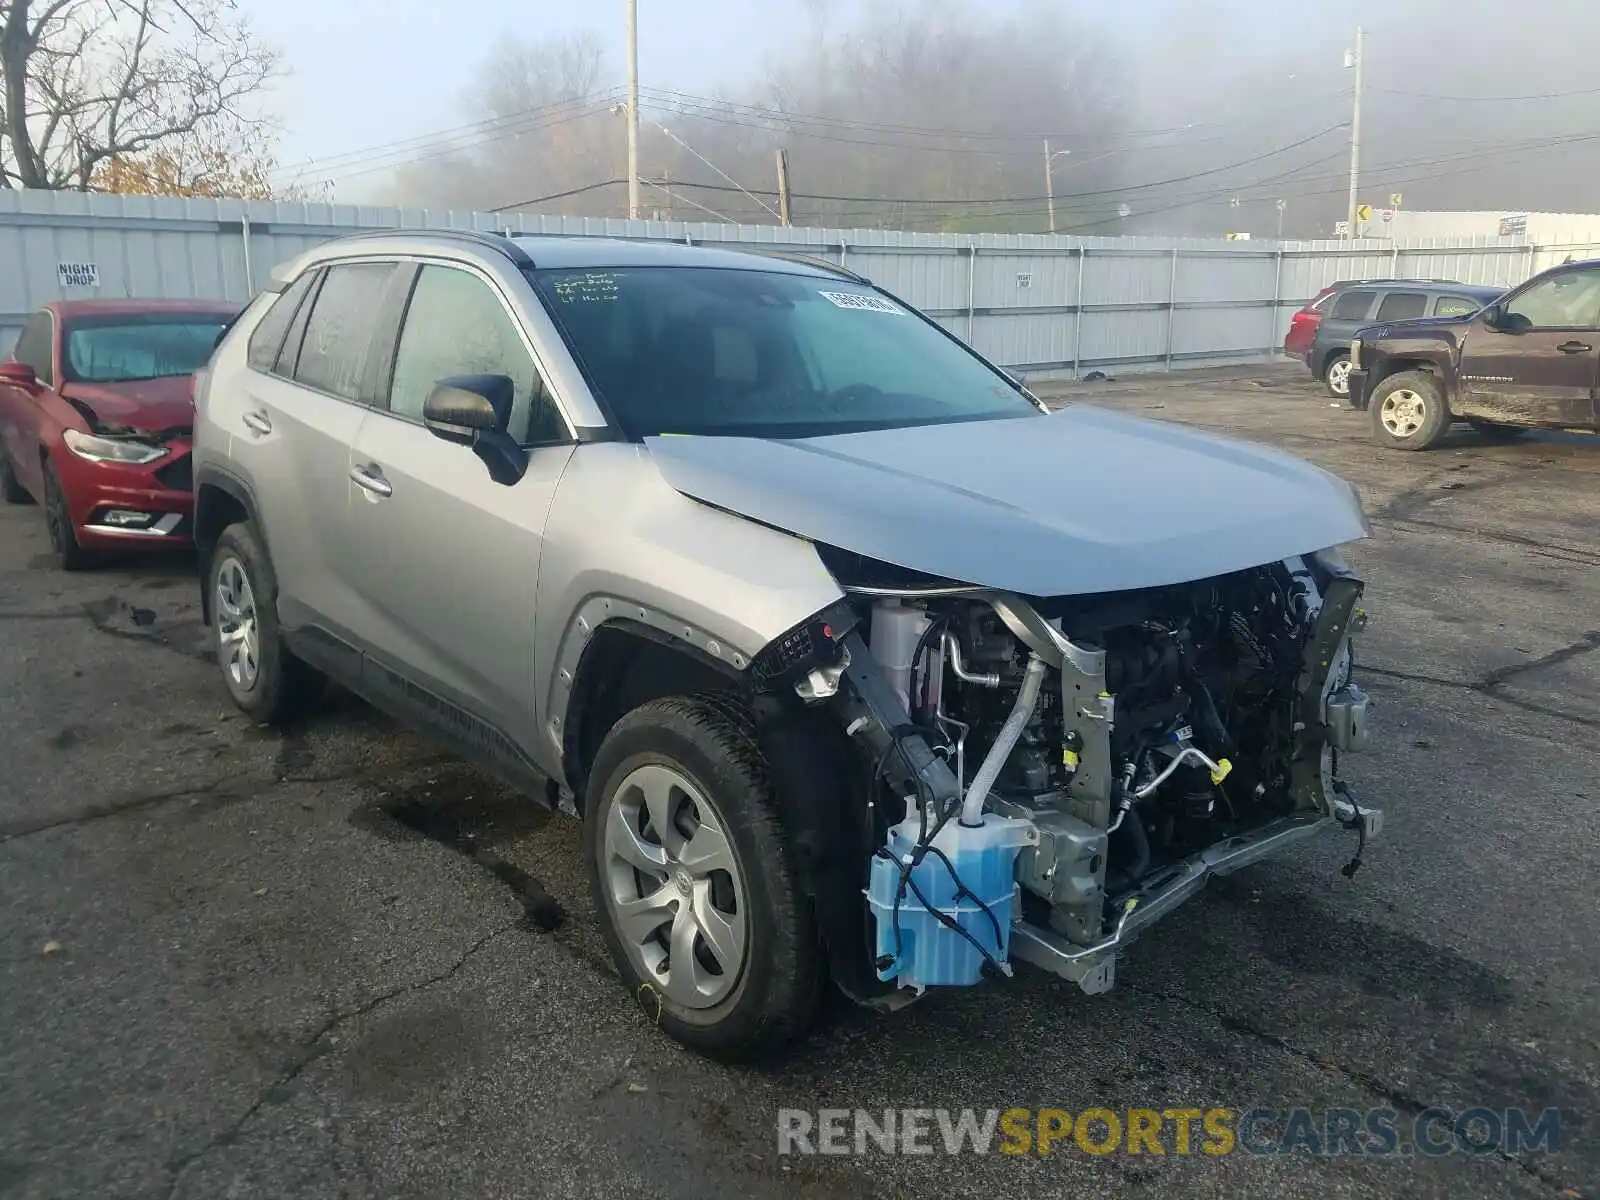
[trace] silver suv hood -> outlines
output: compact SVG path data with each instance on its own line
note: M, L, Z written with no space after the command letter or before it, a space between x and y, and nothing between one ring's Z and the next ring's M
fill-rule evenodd
M1047 417L946 424L793 440L667 435L645 439L649 453L669 485L689 497L795 534L918 572L1033 595L1094 593L1185 582L1268 563L1367 536L1368 525L1353 487L1323 470L1277 451L1172 424L1152 422L1077 403Z

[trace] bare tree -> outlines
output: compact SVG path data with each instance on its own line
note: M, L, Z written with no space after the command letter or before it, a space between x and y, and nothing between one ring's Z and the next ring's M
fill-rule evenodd
M233 0L0 0L0 186L88 190L112 163L135 164L155 153L193 158L257 149L270 124L255 103L262 88L278 71L277 53L257 40Z

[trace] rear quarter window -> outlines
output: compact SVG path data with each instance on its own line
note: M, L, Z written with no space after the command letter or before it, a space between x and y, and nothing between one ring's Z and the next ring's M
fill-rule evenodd
M290 324L309 290L316 271L307 271L286 290L267 301L270 305L251 333L248 344L247 362L252 369L269 373L273 371Z

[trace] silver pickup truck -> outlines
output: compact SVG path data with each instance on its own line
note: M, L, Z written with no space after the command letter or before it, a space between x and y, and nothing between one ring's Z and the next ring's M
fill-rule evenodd
M935 987L972 985L1021 959L1097 992L1112 986L1116 956L1142 929L1220 875L1341 824L1366 841L1380 821L1338 777L1339 756L1364 744L1366 698L1352 678L1362 587L1335 552L1368 530L1351 486L1279 452L1073 403L1055 413L940 327L861 277L823 262L652 243L415 231L357 236L307 250L246 308L198 379L193 466L204 603L225 685L240 709L265 722L296 712L326 675L537 798L577 808L599 917L625 988L669 1034L710 1055L758 1056L804 1032L826 980L863 1003L892 1009Z

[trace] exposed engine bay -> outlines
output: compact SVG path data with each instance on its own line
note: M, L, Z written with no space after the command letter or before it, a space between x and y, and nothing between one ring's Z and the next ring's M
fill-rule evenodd
M1382 815L1361 805L1337 775L1339 754L1364 745L1367 698L1354 683L1352 637L1365 623L1360 584L1334 555L1324 553L1179 585L1120 593L1035 600L961 585L844 584L851 600L829 628L842 651L832 667L813 670L794 685L803 698L834 697L875 762L877 825L868 900L877 927L878 977L910 988L975 982L986 967L1009 973L1006 955L1022 957L1099 992L1111 986L1116 950L1140 929L1197 891L1210 875L1227 873L1337 823L1360 837L1350 875Z

